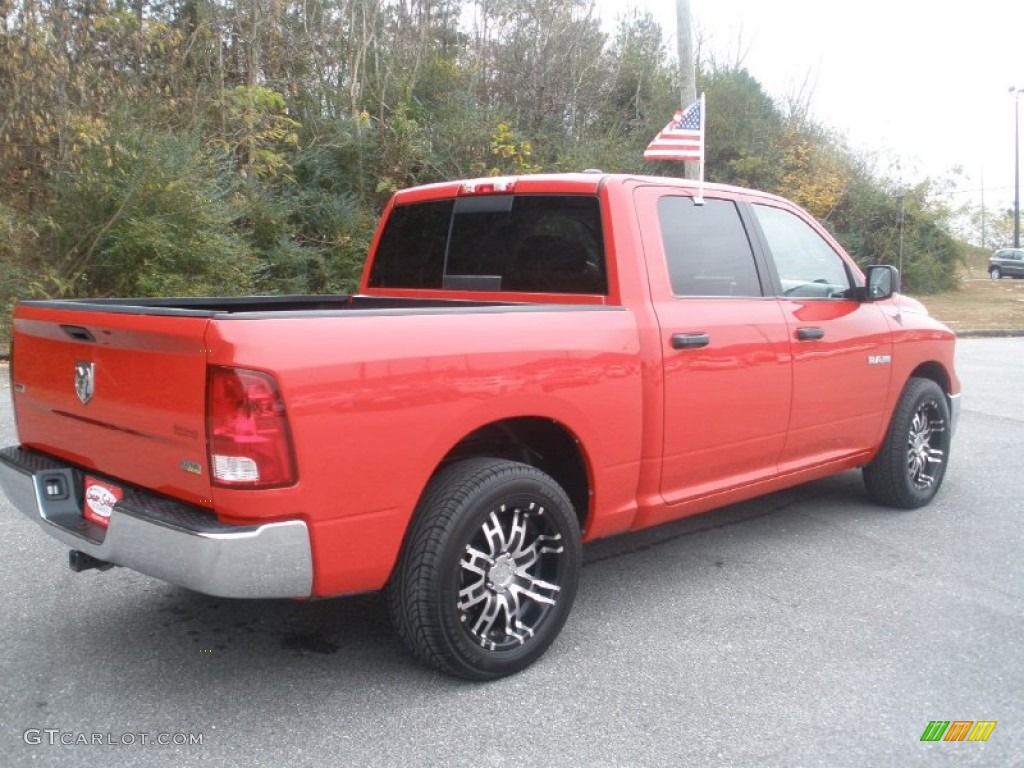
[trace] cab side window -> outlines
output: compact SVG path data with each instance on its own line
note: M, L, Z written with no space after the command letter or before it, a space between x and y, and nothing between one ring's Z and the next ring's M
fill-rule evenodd
M665 196L658 201L658 217L674 296L725 296L758 297L763 295L762 288L749 239L735 204L730 200L708 199L701 205L696 205L691 197Z
M809 298L847 298L852 284L849 273L844 261L821 235L802 219L789 211L768 205L754 204L753 208L765 237L780 279L783 296Z

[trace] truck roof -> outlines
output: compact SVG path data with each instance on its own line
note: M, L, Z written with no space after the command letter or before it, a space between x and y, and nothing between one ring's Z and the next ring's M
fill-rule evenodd
M399 205L425 200L476 194L514 193L527 194L595 194L605 185L665 185L688 190L697 193L701 187L696 180L674 177L608 173L592 170L583 172L538 174L485 177L433 183L400 190L394 196L394 203ZM739 195L784 200L773 194L736 186L712 183L705 183L702 189Z

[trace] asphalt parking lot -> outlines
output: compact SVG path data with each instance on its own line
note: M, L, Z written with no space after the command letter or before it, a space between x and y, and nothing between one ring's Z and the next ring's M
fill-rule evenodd
M4 567L0 580L0 761L5 765L255 766L1024 766L1024 541L1018 460L1024 427L1024 339L972 339L959 342L958 364L965 391L964 409L945 486L930 508L898 513L869 505L854 472L632 536L590 545L577 604L561 637L540 663L516 677L488 684L464 683L424 670L405 653L388 622L383 602L376 594L315 603L235 601L200 596L122 569L75 574L66 567L66 550L0 499ZM923 731L932 720L997 721L988 742L922 742ZM15 443L6 371L0 367L0 446Z

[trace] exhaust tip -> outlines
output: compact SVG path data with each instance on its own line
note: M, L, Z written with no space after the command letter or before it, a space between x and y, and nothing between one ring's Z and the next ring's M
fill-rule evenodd
M114 567L115 564L98 559L86 553L76 550L71 550L69 553L69 566L72 571L81 573L85 571L94 569L104 571Z

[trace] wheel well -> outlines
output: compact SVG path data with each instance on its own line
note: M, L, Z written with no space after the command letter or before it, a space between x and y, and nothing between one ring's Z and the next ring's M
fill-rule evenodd
M940 386L942 390L948 397L950 393L950 379L948 374L944 367L938 363L934 362L920 364L911 374L912 377L930 379Z
M549 475L564 489L574 507L582 530L590 511L590 485L585 456L577 439L564 425L549 419L534 417L520 417L493 423L476 430L465 437L448 452L440 466L462 459L476 457L504 458L533 466Z

